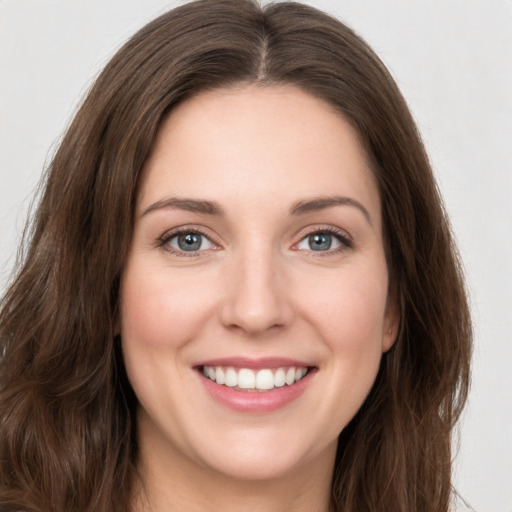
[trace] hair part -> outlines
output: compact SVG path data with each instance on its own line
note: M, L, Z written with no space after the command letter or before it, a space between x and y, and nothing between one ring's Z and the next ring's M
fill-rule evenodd
M383 357L378 377L365 404L340 435L332 489L334 510L348 512L447 512L451 493L451 434L468 394L471 327L461 268L448 222L421 139L400 92L381 61L351 29L314 8L289 1L261 7L252 0L198 0L176 8L148 24L121 48L97 79L77 113L47 171L43 195L33 221L24 262L0 305L0 504L18 511L72 510L79 512L128 510L137 459L136 400L125 373L115 322L119 296L119 285L132 234L136 195L140 174L164 117L180 102L203 91L245 84L293 85L327 102L356 128L371 163L381 196L385 244L391 280L391 294L400 310L401 326L396 344Z

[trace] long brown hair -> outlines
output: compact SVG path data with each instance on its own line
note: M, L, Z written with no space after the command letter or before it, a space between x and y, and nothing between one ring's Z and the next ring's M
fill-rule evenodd
M118 337L114 336L120 281L132 231L133 214L139 176L163 118L176 104L201 91L243 83L292 84L331 104L356 128L368 154L380 190L391 291L400 307L401 327L396 345L384 355L374 388L358 413L340 435L332 489L332 503L337 512L442 512L448 509L451 491L451 434L468 392L471 327L460 266L442 203L418 132L400 92L380 60L350 28L317 10L294 2L261 7L252 0L200 0L176 8L148 24L121 48L97 79L75 117L47 171L42 197L30 228L26 250L16 276L1 303L0 338L0 505L12 510L93 512L129 509L129 497L137 459L136 400L124 372Z

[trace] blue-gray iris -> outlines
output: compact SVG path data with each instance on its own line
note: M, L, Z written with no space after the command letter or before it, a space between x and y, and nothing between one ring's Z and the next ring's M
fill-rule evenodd
M332 242L332 236L328 234L322 233L317 233L310 236L308 240L310 245L311 249L315 251L321 251L330 249Z

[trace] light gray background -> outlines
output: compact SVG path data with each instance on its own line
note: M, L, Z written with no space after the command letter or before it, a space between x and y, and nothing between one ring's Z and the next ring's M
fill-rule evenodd
M408 101L422 133L436 171L466 267L471 294L476 333L472 394L461 428L461 444L456 466L456 486L477 512L512 512L512 235L512 0L309 0L311 4L338 16L358 31L369 42L391 70ZM44 166L88 85L120 44L142 25L178 2L159 0L0 0L0 290L5 289L32 192Z

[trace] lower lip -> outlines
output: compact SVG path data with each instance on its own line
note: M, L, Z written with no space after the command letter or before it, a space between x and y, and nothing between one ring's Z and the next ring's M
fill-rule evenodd
M220 404L238 412L249 413L265 413L275 411L284 407L296 399L303 393L310 383L314 374L314 370L309 370L305 377L293 384L280 387L275 387L271 390L265 391L243 391L234 389L224 385L220 385L198 373L202 383L209 394Z

